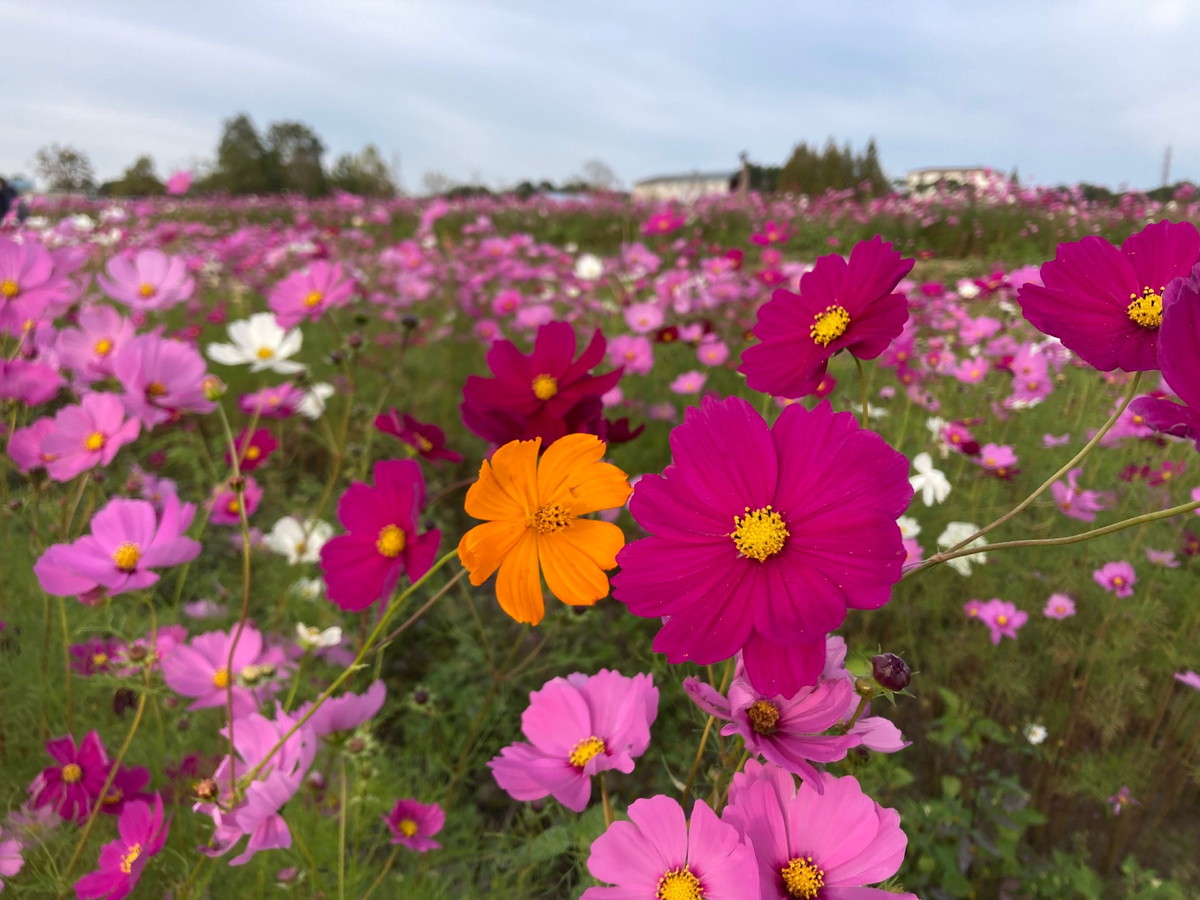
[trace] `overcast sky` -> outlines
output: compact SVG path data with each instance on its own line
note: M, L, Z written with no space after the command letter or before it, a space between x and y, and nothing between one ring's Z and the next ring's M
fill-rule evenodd
M300 120L315 129L333 157L372 142L398 162L403 187L419 191L426 171L501 187L529 178L569 179L595 158L611 166L625 186L652 175L733 169L742 150L760 164L781 164L798 141L823 144L830 135L859 149L873 135L891 177L925 165L987 165L1041 184L1082 181L1147 188L1161 183L1164 149L1172 146L1171 180L1200 179L1200 83L1193 60L1200 41L1200 3L1193 0L826 0L779 2L578 0L199 0L195 2L0 0L0 173L31 172L36 149L55 141L87 152L100 179L115 178L141 153L153 156L160 175L212 161L224 118L246 111L262 132L272 120Z

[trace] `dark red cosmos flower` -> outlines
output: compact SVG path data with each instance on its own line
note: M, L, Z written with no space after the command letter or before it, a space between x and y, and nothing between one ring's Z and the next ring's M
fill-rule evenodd
M1192 223L1157 222L1130 236L1119 248L1096 236L1058 245L1056 257L1041 266L1041 285L1026 282L1016 296L1026 318L1041 332L1059 338L1066 347L1099 371L1141 371L1158 369L1158 343L1163 319L1163 292L1174 279L1188 275L1200 257L1200 233Z
M875 359L902 331L908 315L906 298L893 290L914 265L878 236L855 245L848 260L837 254L824 256L801 278L799 295L782 288L775 290L770 301L760 308L754 334L761 343L744 350L740 369L752 389L790 398L799 398L813 393L825 377L828 360L844 348L859 359Z
M406 413L401 414L393 407L387 413L377 416L374 423L376 429L385 434L389 434L415 449L418 455L425 459L458 462L464 458L463 454L447 449L445 432L436 425L421 423Z
M503 340L494 342L487 356L487 362L495 377L470 376L464 387L464 400L460 409L465 426L479 436L498 445L515 440L530 440L540 437L544 446L567 434L576 433L598 434L602 409L601 396L616 386L624 370L617 369L602 375L589 375L590 370L604 358L607 343L600 331L596 330L589 344L576 361L576 337L572 325L564 322L550 322L539 327L532 354L525 356L511 341Z
M109 759L97 731L91 730L84 738L80 745L76 745L73 736L69 735L46 741L46 750L59 765L44 768L35 782L31 804L35 808L49 805L65 819L82 822L87 819L96 800L102 791L110 769Z
M1162 303L1162 326L1158 341L1157 358L1164 380L1183 403L1152 396L1139 396L1130 406L1132 413L1157 432L1192 440L1200 450L1200 312L1200 264L1189 278L1177 280L1168 286Z
M263 464L279 445L268 429L260 428L249 434L247 429L243 429L235 439L235 445L238 449L239 455L239 471L243 473L251 472ZM228 466L232 466L232 456L227 450L225 454L225 461Z

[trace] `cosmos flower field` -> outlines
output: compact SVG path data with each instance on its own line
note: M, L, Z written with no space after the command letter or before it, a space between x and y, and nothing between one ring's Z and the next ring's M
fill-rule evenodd
M1200 884L1200 608L1197 598L1200 403L1200 205L1183 193L1164 205L1133 195L1099 206L1072 192L998 186L985 195L737 197L650 207L621 197L429 199L38 201L28 221L0 226L0 390L4 454L0 570L0 773L0 889L15 896L701 898L1194 897Z

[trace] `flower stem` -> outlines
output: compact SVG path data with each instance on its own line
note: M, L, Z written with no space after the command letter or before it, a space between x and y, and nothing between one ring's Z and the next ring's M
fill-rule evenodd
M868 382L862 361L856 355L854 358L858 373L860 388L861 416L861 425L866 430L869 426Z

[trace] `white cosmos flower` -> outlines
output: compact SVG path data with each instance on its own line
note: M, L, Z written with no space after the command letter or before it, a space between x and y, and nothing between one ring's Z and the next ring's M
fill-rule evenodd
M897 523L900 529L902 538L907 539L916 538L921 533L921 529L920 525L916 519L908 516L902 516L897 519Z
M922 452L912 459L912 464L918 474L910 477L909 481L915 492L919 492L926 507L942 503L951 491L951 484L942 472L932 467L932 458L928 452Z
M576 278L582 281L592 281L598 279L603 273L603 263L596 255L589 253L584 253L579 256L576 262L574 270Z
M298 413L312 420L319 419L324 413L327 399L335 393L334 387L330 384L322 382L312 385L297 408Z
M301 350L302 336L298 329L284 330L277 323L273 313L264 312L230 324L227 330L232 343L210 343L206 350L207 356L215 362L231 366L249 364L252 372L269 371L285 375L294 374L305 370L305 365L287 360Z
M286 557L291 565L319 562L321 547L333 536L334 527L325 521L309 519L304 522L290 516L285 516L276 522L271 531L264 537L264 542L268 548Z
M1024 735L1031 745L1040 745L1045 741L1048 735L1048 731L1043 725L1036 723L1029 723L1024 728Z
M937 540L937 544L943 551L958 544L979 530L975 524L961 522L950 522ZM972 555L951 559L946 561L949 566L965 577L971 575L972 563L983 564L987 562L987 553L978 553ZM966 545L965 549L986 546L986 541L981 537Z
M322 630L299 622L296 627L298 644L304 649L309 650L337 646L342 641L342 628L335 626Z

